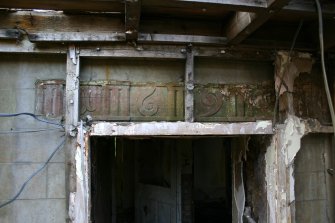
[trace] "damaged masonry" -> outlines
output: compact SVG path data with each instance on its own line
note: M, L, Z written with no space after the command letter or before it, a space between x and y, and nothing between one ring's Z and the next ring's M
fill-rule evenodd
M325 0L308 1L284 0L237 1L180 0L176 1L148 0L123 1L115 0L95 1L17 0L8 2L0 1L0 223L66 223L216 223L223 222L246 223L306 223L311 222L333 223L335 219L335 198L334 171L335 157L333 124L335 120L333 105L335 81L334 2Z

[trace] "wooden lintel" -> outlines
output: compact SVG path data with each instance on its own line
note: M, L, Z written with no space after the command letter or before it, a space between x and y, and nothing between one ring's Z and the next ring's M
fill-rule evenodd
M230 123L206 123L192 122L194 123L186 122L157 122L135 123L120 123L102 122L94 123L90 132L90 136L195 136L218 135L242 135L265 134L273 134L272 123L273 122L265 120L263 121L250 122Z
M174 47L169 47L172 49L160 49L154 50L150 49L146 50L141 47L137 47L137 50L136 48L130 49L125 48L123 49L110 49L98 48L98 50L94 48L92 49L81 49L80 54L81 52L81 57L95 57L126 58L146 58L167 59L184 59L186 55L182 53L181 50Z
M120 42L125 41L125 34L123 33L93 33L71 32L66 32L54 33L50 32L48 33L39 33L29 34L28 37L31 42Z
M288 4L289 0L272 0L264 12L260 13L238 12L236 12L233 16L228 22L226 26L225 36L228 38L228 44L237 44L241 42L267 21L268 19L277 13L287 4Z
M136 40L138 36L140 20L141 10L141 0L126 0L125 3L125 27L126 39L131 41L132 40Z
M147 42L168 43L180 43L184 44L184 43L205 44L211 44L222 45L226 44L226 40L228 40L224 37L210 36L189 35L182 35L162 34L141 33L140 33L138 38L138 42Z
M120 42L111 42L103 44L98 43L80 46L80 57L94 57L127 58L149 58L172 59L186 59L186 51L184 45L149 44L140 44L136 47ZM260 49L259 47L256 49L244 47L245 48L238 47L232 48L212 46L194 46L193 49L195 57L207 57L240 60L249 60L274 61L274 54L272 50L266 49ZM25 38L19 42L7 41L1 41L0 46L0 53L12 53L45 54L64 55L67 51L67 47L59 42L54 44L48 43L45 44L41 43L33 43Z
M21 32L19 30L15 29L0 29L0 39L16 40L20 38L21 36Z

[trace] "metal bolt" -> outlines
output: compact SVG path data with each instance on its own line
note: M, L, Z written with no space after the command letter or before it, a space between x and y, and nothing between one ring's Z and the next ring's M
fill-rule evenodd
M97 46L96 51L100 51L102 49L98 47Z
M185 50L184 48L179 51L182 53L186 53L186 48Z
M221 50L220 52L221 54L225 54L227 52L225 50Z
M193 90L194 89L194 85L190 83L189 82L186 86L188 90Z
M70 103L70 104L74 104L74 102L71 98Z

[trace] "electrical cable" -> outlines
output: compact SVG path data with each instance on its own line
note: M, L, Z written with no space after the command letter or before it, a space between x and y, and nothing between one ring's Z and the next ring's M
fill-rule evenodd
M322 12L320 2L319 0L315 0L315 2L317 7L318 17L319 33L319 37L321 56L321 62L324 85L326 93L327 99L331 117L333 128L335 128L335 114L332 100L329 88L329 86L327 78L325 63L324 46L323 31L323 27ZM334 132L334 138L335 136L335 130Z
M275 103L273 115L273 124L274 126L276 122L277 110L279 101L280 91L284 83L283 78L284 78L284 74L287 68L291 61L291 55L293 51L294 47L296 43L297 38L299 34L304 21L302 20L300 20L300 22L293 38L293 39L288 56L288 62L287 62L282 75L280 78L280 83L278 89L276 93Z
M62 141L51 154L45 163L36 171L25 181L17 193L8 201L1 204L0 203L0 208L2 208L10 204L16 200L20 195L29 182L39 173L45 168L54 156L62 147L65 143L66 138L65 137Z
M54 131L60 131L60 129L58 128L51 128L49 129L32 129L18 130L2 131L0 131L0 135L6 134L10 134L25 133L34 133L39 132Z
M36 115L32 113L22 112L24 113L0 113L0 117L14 117L21 116L23 115L32 117L36 120L41 122L53 125L59 126L63 128L65 127L60 123L57 123L53 122L43 119L40 118Z

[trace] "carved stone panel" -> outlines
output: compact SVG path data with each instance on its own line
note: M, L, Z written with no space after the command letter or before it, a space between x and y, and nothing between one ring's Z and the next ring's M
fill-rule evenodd
M218 84L197 85L195 89L195 117L196 121L211 121L215 122L232 121L251 121L265 119L272 119L275 97L273 87L273 83L262 83L260 84L238 84L240 85L232 84L224 84L216 85Z
M177 121L183 119L183 87L178 84L162 84L119 82L111 82L113 83L94 84L90 83L82 84L80 89L81 95L80 99L81 115L83 116L89 114L96 120L140 121L164 121Z
M36 89L36 101L35 112L37 115L41 115L54 118L55 117L59 117L63 115L64 113L64 98L65 96L64 91L65 81L63 80L44 80L46 81L39 80L41 81L37 81L35 85Z

